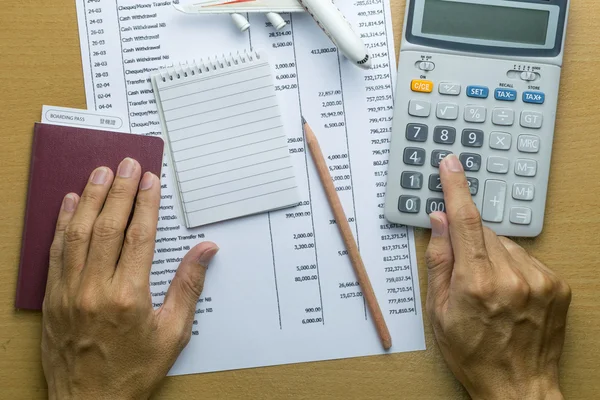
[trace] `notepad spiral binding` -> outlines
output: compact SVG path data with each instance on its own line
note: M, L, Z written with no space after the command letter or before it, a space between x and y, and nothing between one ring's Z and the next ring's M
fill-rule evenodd
M199 61L193 60L187 63L182 63L161 69L159 72L163 82L172 81L194 76L205 74L214 71L229 68L235 65L243 64L253 62L260 59L261 55L258 51L252 50L244 50L243 52L231 53L227 56L226 54L205 60L201 58Z

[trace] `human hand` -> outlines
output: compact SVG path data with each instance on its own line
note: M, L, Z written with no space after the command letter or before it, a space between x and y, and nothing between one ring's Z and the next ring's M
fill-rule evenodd
M74 194L67 195L63 201L50 254L50 265L43 314L42 359L50 399L145 399L165 376L190 338L197 301L202 291L207 266L218 250L216 245L208 242L197 245L184 257L170 286L162 307L155 311L152 306L149 278L153 258L160 199L160 182L158 177L147 171L140 183L141 168L137 161L126 159L119 166L116 179L109 168L98 168L93 172L81 198ZM135 201L134 214L128 226L129 217Z
M499 237L489 229L483 228L478 210L472 200L462 166L456 156L452 155L444 159L439 169L445 197L446 213L431 213L432 235L426 255L429 285L427 309L439 347L452 372L465 387L473 399L563 399L559 386L558 365L564 343L567 314L571 298L569 286L538 260L528 255L524 249L507 238Z

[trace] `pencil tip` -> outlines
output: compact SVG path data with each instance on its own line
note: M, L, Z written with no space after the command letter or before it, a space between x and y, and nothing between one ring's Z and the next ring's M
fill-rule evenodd
M302 123L303 125L307 124L307 121L306 120L302 115L301 119L302 117Z

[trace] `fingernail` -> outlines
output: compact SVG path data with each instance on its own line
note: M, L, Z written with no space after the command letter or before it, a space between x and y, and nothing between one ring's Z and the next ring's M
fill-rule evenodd
M155 181L154 176L151 172L146 172L143 177L140 184L140 190L144 191L147 190L151 189Z
M445 225L444 221L438 217L431 215L430 218L432 229L432 237L440 237L445 235L446 226Z
M118 172L117 173L119 177L124 178L131 178L135 169L135 163L133 159L129 158L125 158L121 163L118 168Z
M452 172L463 172L463 168L461 163L456 155L452 154L451 154L446 157L445 157L443 161L448 169Z
M74 195L70 194L69 194L64 198L63 203L63 210L67 212L74 212L76 203Z
M217 253L220 250L218 246L214 246L204 251L200 256L198 260L199 264L203 266L208 268L208 267L210 263L213 258Z
M91 178L92 183L99 185L102 185L106 183L108 176L108 169L104 167L100 167L93 172Z

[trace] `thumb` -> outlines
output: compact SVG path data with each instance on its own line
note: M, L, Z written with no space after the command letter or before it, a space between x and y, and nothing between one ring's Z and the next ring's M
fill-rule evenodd
M163 306L157 311L160 318L167 318L169 324L175 324L175 326L184 326L185 331L190 330L193 322L196 309L196 305L202 293L207 269L212 259L219 250L218 246L211 242L204 242L197 245L188 252L181 262L166 294Z
M454 263L454 255L450 238L448 220L445 213L435 212L430 215L432 230L431 238L425 256L428 272L428 284L427 307L428 312L431 317L439 314L444 306L447 302L449 294L449 289Z

